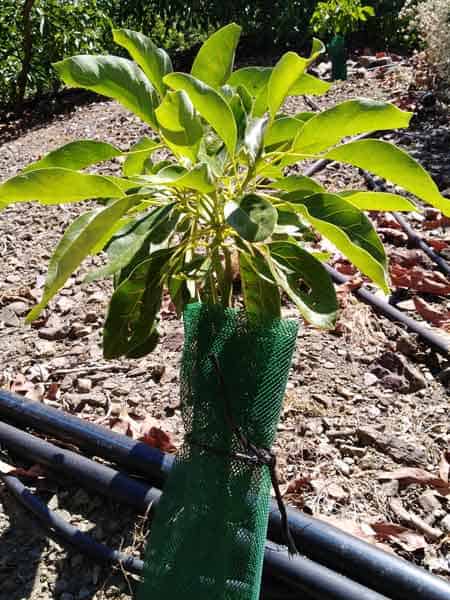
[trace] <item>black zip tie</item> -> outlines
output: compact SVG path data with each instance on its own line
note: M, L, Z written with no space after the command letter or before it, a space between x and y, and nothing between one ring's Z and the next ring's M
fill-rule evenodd
M217 355L213 354L211 356L217 375L222 392L224 403L226 421L231 431L235 434L238 439L243 451L242 453L234 453L237 458L258 464L267 466L269 469L271 480L282 522L282 528L289 554L291 556L298 553L289 525L286 508L280 491L276 468L276 455L271 449L263 448L259 448L251 443L234 421L228 400L225 380L221 370Z

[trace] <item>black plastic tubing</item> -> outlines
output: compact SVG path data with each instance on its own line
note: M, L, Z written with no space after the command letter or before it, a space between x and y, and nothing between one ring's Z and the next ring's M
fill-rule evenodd
M450 600L450 585L445 581L428 573L422 569L375 547L330 525L294 509L289 509L289 523L298 548L308 557L395 600ZM140 473L153 481L152 474L159 474L159 480L165 479L173 459L159 451L102 427L82 420L55 409L0 390L0 415L16 422L73 442L97 455L118 463L135 473ZM274 503L271 509L269 523L269 538L278 543L284 542L280 516Z
M60 448L4 423L0 423L0 443L20 455L49 467L114 500L124 500L139 509L156 509L162 493L149 487L146 493L144 484L136 485L136 481L110 468L83 457L76 461L71 451ZM302 556L289 557L285 548L268 543L265 550L263 580L264 593L263 597L270 598L269 588L285 597L300 591L309 600L387 600L387 598ZM79 551L100 562L120 563L123 568L132 572L141 573L143 566L142 561L126 555L97 542L88 535L79 531L66 521L48 508L38 497L30 492L15 476L1 474L1 476L8 488L25 507L32 511L49 533L66 544L76 547ZM278 594L271 598L279 598Z

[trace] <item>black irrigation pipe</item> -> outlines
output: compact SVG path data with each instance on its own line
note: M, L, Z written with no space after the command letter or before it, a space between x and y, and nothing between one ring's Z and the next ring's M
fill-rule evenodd
M325 566L396 600L450 600L450 586L446 582L399 558L391 555L330 525L294 509L288 509L289 523L298 547L311 559ZM152 474L159 472L159 479L165 479L173 458L129 438L42 404L31 401L0 389L0 415L24 426L28 426L70 441L94 454L118 463L135 473L140 473L153 481ZM282 544L283 534L280 516L276 506L272 504L269 522L269 539Z
M378 312L393 322L403 325L412 333L416 334L432 349L446 358L448 358L450 353L450 342L445 339L444 336L437 333L435 328L429 327L424 325L420 322L406 315L398 309L393 306L383 298L373 293L365 286L352 290L352 292L358 299L369 305ZM335 283L340 284L348 282L350 278L340 273L329 265L323 264Z
M156 509L161 496L161 492L138 482L119 472L24 432L10 425L0 422L0 444L30 461L46 465L60 473L113 500L125 501L143 512ZM387 600L387 598L302 556L290 559L286 549L269 543L266 548L265 557L264 584L267 580L283 591L298 591L305 592L311 600ZM142 572L143 565L141 561L96 542L88 535L79 531L66 521L48 508L37 496L33 494L13 475L1 474L2 479L16 498L37 516L42 524L60 539L100 562L118 563L126 570L136 573Z
M445 275L450 276L450 265L445 259L426 243L426 241L412 228L404 217L399 212L392 212L393 215L403 230L407 235L409 243L413 246L423 251L438 267ZM384 184L378 184L370 173L366 171L362 171L363 177L364 177L369 188L374 190L385 191L386 187Z

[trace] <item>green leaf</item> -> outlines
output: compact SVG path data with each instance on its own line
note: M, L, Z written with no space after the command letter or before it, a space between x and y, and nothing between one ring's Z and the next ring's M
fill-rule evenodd
M90 282L101 278L105 278L115 274L125 268L134 258L139 251L145 246L144 253L150 254L150 243L160 244L166 239L173 229L175 225L177 217L172 214L172 210L175 205L175 202L165 206L156 208L144 216L134 219L125 226L122 230L115 233L108 245L107 250L109 261L105 266L92 273L88 274L84 281Z
M87 212L78 217L67 229L55 250L50 260L42 299L32 310L27 317L28 322L36 319L50 300L65 283L70 276L90 253L100 238L104 236L107 230L113 230L117 221L136 203L136 199L125 197L117 200L106 207Z
M210 168L204 163L198 163L194 168L188 171L179 165L168 166L162 169L155 175L145 175L135 179L145 184L164 185L162 186L194 189L203 193L207 193L215 190L215 187Z
M301 120L294 117L287 116L283 116L275 119L268 128L264 140L264 146L269 147L274 146L282 143L291 142L298 134L304 125L304 121Z
M308 73L303 73L293 84L288 93L289 96L306 95L315 95L319 96L328 92L332 84L324 81Z
M259 118L251 119L248 124L245 132L244 147L249 160L249 164L253 166L261 155L263 148L263 141L266 128L268 124L268 116Z
M442 211L443 215L450 216L450 200L441 195L438 188L429 174L425 171L422 166L405 152L392 144L381 140L361 140L343 145L328 152L324 158L350 164L369 171L398 185Z
M253 98L256 98L263 88L267 86L273 69L269 67L244 67L233 72L226 83L234 87L243 86Z
M332 328L335 324L338 306L335 290L329 274L319 260L302 248L294 241L279 241L270 243L267 247L270 254L269 267L276 281L294 303L307 322L322 328Z
M79 87L91 90L101 95L115 99L147 123L156 128L156 122L154 111L159 102L157 94L153 86L136 64L129 60L113 56L100 56L78 55L53 64L62 80L71 87Z
M184 90L188 95L193 104L196 109L216 132L220 138L224 141L230 155L234 154L237 141L237 129L234 117L230 107L218 92L209 86L190 75L182 73L174 73L167 75L164 79L165 83L170 87L176 90Z
M313 195L306 198L296 192L286 194L283 198L292 208L300 213L315 229L329 240L361 271L367 275L385 291L388 292L387 275L387 262L384 248L373 226L365 214L345 199L335 194L322 193Z
M287 52L281 58L275 66L270 76L268 84L268 104L272 118L274 118L286 97L291 87L304 71L308 63L306 59L302 58L294 52Z
M60 147L50 152L41 159L29 165L22 170L22 173L44 168L57 167L75 170L83 169L97 163L109 160L115 157L122 155L122 151L109 143L91 140L80 140L75 142L71 142Z
M342 196L349 202L361 210L368 211L414 211L418 209L411 201L399 195L390 193L369 191L360 191L351 190L347 191L341 192L338 195Z
M277 189L289 192L305 192L305 195L311 195L325 191L323 187L317 183L314 179L303 175L290 175L272 182L272 186Z
M151 156L157 143L147 136L144 136L135 144L131 147L129 152L128 152L122 168L124 176L129 177L144 174L146 170L145 167L146 163Z
M18 202L37 201L44 204L60 204L96 198L117 198L124 195L123 191L107 178L99 175L87 174L60 168L46 168L18 175L6 181L0 185L0 209L9 204Z
M204 42L197 55L194 61L191 72L194 77L204 82L213 88L218 88L224 84L228 80L233 69L234 60L236 48L243 28L232 22L214 33Z
M320 40L316 38L313 38L312 42L312 46L310 55L308 58L308 65L312 64L320 55L326 52L326 47L324 43Z
M279 290L273 279L267 264L262 256L258 254L253 255L241 252L239 256L240 278L241 278L244 303L247 312L257 314L265 318L280 318L281 312L281 306Z
M135 358L145 355L155 347L158 337L155 321L160 307L163 284L166 274L167 264L174 252L174 248L155 251L149 258L138 265L127 278L117 288L113 294L109 306L104 328L103 345L104 358L114 358L124 355Z
M203 134L203 129L199 115L197 114L191 101L185 91L180 90L175 92L168 92L160 106L156 109L155 113L163 135L167 141L177 149L185 147L191 147L188 157L195 159L195 153L192 149L199 141Z
M255 194L248 194L240 200L239 204L227 217L227 221L237 232L241 237L248 241L255 242L259 242L264 240L271 236L275 228L277 220L277 210L264 198ZM229 204L235 206L234 202Z
M163 82L164 76L173 70L171 61L169 56L163 49L159 48L146 36L138 32L126 29L113 29L113 38L116 43L127 49L130 55L133 59L141 68L149 80L157 89L162 98L166 91L166 87Z
M391 129L408 127L412 114L401 110L392 104L384 102L363 99L346 101L320 113L308 121L300 132L294 144L294 150L299 152L318 153L338 143L342 138L376 130Z

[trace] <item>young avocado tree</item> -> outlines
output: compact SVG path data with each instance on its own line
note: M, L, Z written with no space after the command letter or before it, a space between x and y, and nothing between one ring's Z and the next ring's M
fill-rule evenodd
M362 7L361 0L329 0L318 3L312 16L310 24L315 34L330 39L328 50L332 63L332 76L333 80L339 79L344 80L347 78L346 55L346 50L345 39L348 34L355 31L359 24L366 21L368 17L375 15L373 7L367 5Z
M315 39L307 59L289 51L271 68L255 66L232 70L241 27L231 24L214 33L202 46L189 73L173 72L169 56L139 32L115 29L113 39L127 50L133 60L111 56L74 56L54 65L64 82L113 98L150 125L154 133L125 152L107 143L89 140L74 141L46 155L0 186L0 208L16 202L37 201L45 205L97 200L67 228L51 259L42 299L27 317L33 321L86 257L106 250L107 264L90 275L90 279L113 276L114 288L104 326L103 347L105 357L139 358L154 350L158 342L158 315L163 294L168 293L185 325L185 341L181 371L181 391L186 436L152 526L141 598L258 599L273 465L272 446L297 333L297 321L282 319L280 293L290 300L310 325L330 329L336 320L337 302L333 285L322 262L327 258L311 249L312 231L325 237L382 290L388 292L387 260L384 249L365 211L408 211L416 208L413 202L400 195L352 189L330 194L319 182L299 173L303 161L323 158L360 167L389 180L449 215L450 203L440 193L430 176L407 154L390 143L372 139L352 141L351 137L365 132L407 127L411 116L388 103L352 99L320 113L282 114L283 101L290 95L322 94L329 86L307 73L308 67L325 48ZM114 157L123 157L123 177L91 174L84 169ZM234 293L233 278L239 268L243 297ZM294 175L288 168L298 164Z

